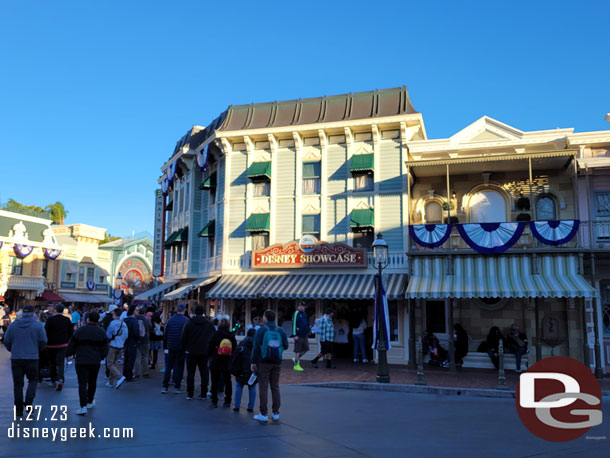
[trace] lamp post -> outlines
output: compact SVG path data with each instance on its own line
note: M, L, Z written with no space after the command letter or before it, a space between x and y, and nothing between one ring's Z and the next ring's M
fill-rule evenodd
M377 265L378 271L378 277L376 285L376 298L377 296L376 318L378 325L377 341L378 360L377 383L390 383L389 367L387 361L387 353L388 343L386 340L386 320L384 306L382 302L380 305L379 300L381 299L379 289L381 286L382 271L388 264L388 245L383 239L380 232L372 245L374 260Z

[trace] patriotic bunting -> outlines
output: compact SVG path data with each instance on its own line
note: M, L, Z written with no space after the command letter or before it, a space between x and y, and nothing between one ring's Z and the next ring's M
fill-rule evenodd
M89 291L93 291L95 288L95 283L92 281L88 281L87 280L86 285Z
M409 229L411 237L417 244L427 248L434 248L443 245L448 239L451 233L453 225L451 224L427 224L421 225L409 226Z
M163 195L165 196L168 194L169 188L169 181L167 178L167 177L162 180L161 185Z
M58 249L50 249L44 248L43 250L45 258L49 260L54 260L60 255L62 251Z
M207 169L207 164L208 152L209 144L197 153L196 159L199 170L204 171Z
M525 222L507 222L503 223L480 223L458 224L457 228L464 241L472 248L478 252L484 254L496 254L503 253L514 245L522 234L525 227Z
M18 257L22 258L26 258L28 256L33 252L34 248L34 246L25 245L19 244L14 244L14 250Z
M167 178L170 184L172 183L175 177L177 165L177 160L172 163L169 166L167 170Z
M580 221L578 220L552 220L548 221L533 221L529 223L533 235L542 243L553 246L557 246L569 242L575 235L578 229Z

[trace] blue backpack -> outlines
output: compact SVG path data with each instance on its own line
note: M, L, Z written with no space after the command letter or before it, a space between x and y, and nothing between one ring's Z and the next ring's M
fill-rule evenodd
M277 363L281 363L283 351L282 340L281 334L279 332L276 327L276 329L268 329L263 336L263 340L261 348L262 357L265 362Z

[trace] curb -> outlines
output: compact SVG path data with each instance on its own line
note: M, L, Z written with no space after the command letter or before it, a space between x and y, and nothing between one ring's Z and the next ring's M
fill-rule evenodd
M298 386L304 386L322 388L347 389L356 390L375 391L398 392L408 393L464 396L515 399L515 391L511 390L505 390L474 388L440 387L442 386L424 386L408 384L382 384L367 382L323 382L317 383L295 384ZM602 390L602 397L610 400L610 390Z

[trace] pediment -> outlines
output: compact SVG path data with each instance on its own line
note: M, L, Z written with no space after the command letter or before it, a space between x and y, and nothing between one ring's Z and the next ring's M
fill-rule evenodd
M451 145L461 145L473 143L502 142L509 142L519 140L523 138L523 132L508 125L488 117L484 116L470 125L453 135L450 139Z

